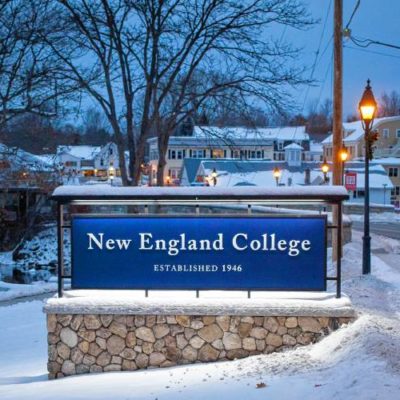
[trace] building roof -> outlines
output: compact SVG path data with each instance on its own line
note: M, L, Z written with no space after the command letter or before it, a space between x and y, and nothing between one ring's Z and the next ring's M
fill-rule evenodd
M0 160L6 160L9 165L8 172L13 171L20 171L22 170L34 172L44 172L53 170L53 164L46 162L42 158L38 156L16 147L8 147L1 143L0 148Z
M286 186L305 186L305 173L306 169L310 169L310 184L319 185L323 180L323 176L320 162L304 162L298 167L289 166L286 162L266 161L256 161L220 160L214 159L212 160L202 160L199 170L202 168L205 176L209 176L215 167L217 174L217 186L226 187L255 185L256 186L276 186L276 181L272 172L276 166L281 170L280 184ZM383 189L384 183L387 189L391 189L393 186L383 167L379 165L373 165L370 169L370 185L371 189ZM346 170L356 172L357 174L357 188L361 190L364 188L364 164L360 162L346 163ZM331 170L328 174L331 178Z
M323 148L322 143L313 141L311 141L310 144L310 152L315 153L323 153Z
M374 158L371 162L371 164L390 165L400 165L400 157L386 157L384 158Z
M189 183L195 182L197 174L198 169L202 159L194 158L185 158L183 161L183 171L186 171L187 177Z
M305 126L293 127L266 128L229 127L225 128L202 126L194 126L193 136L170 136L169 145L172 146L210 147L225 145L237 146L250 145L273 145L274 140L289 141L309 141L309 136L305 130ZM156 141L156 137L148 139L150 143Z
M364 135L364 130L362 126L362 122L360 120L356 121L347 123L343 123L344 134L343 143L351 143L359 141ZM375 118L373 128L377 128L383 123L395 121L400 121L400 116L395 116L391 117ZM329 135L322 143L327 144L333 143L332 142L333 135Z
M64 153L69 154L74 157L81 159L88 160L93 160L96 156L101 150L101 146L75 145L77 146L68 146L62 145L64 146L58 146L57 149L57 154Z

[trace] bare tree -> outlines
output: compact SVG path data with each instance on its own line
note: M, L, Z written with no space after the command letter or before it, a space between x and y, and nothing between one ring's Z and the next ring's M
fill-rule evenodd
M1 0L0 5L0 126L4 126L11 119L25 113L33 113L43 115L55 115L57 111L57 98L61 99L63 95L72 94L77 88L63 85L57 86L59 64L54 56L50 53L47 44L41 39L52 29L56 21L51 19L52 13L47 1L35 0Z
M395 116L400 115L400 95L397 91L393 91L389 94L385 92L384 92L381 97L379 104L378 110L379 114L380 117L384 117Z
M47 39L54 53L64 64L65 78L74 82L97 101L107 117L119 150L123 184L138 184L144 158L146 142L150 135L158 136L159 157L158 184L162 185L163 170L166 162L165 155L169 138L176 130L177 126L189 116L201 115L206 107L230 100L247 108L252 103L265 105L275 109L282 108L288 101L286 90L288 86L303 83L302 70L293 66L298 51L286 43L269 37L266 28L273 25L281 25L300 29L308 27L312 23L300 1L295 0L165 0L57 0L60 7L59 25L64 27ZM129 152L129 176L125 168L124 138L125 134Z

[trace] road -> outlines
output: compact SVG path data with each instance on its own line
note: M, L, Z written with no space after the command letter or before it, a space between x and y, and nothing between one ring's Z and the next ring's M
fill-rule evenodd
M400 222L370 222L370 229L371 233L377 234L400 240ZM362 221L353 221L353 229L360 230L358 231L363 231L364 227Z

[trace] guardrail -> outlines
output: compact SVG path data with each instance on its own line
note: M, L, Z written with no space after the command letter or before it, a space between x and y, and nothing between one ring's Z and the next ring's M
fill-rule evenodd
M64 235L66 229L71 229L71 225L68 221L68 215L81 211L87 214L96 215L104 214L104 208L119 206L131 207L130 212L139 215L149 216L150 212L165 211L165 207L185 207L187 216L187 209L193 208L193 215L201 215L205 207L211 207L217 205L245 205L245 215L252 214L252 207L257 205L274 206L293 204L321 204L321 209L330 206L337 207L338 220L336 225L328 224L327 229L336 230L336 276L326 276L326 281L336 281L336 296L341 297L341 291L342 202L348 199L347 191L342 186L315 186L264 188L258 187L240 187L234 188L198 187L112 187L108 185L95 186L63 186L56 188L51 199L57 202L57 216L58 264L58 295L62 298L64 289L64 280L72 277L65 274ZM100 213L98 207L102 207Z

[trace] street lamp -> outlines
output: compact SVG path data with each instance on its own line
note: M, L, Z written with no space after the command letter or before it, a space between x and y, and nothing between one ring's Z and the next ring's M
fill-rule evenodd
M369 222L369 162L372 157L372 141L378 139L371 135L375 135L372 130L373 121L375 117L377 109L377 104L370 85L370 80L368 79L367 84L362 97L359 103L359 113L360 111L362 125L365 133L364 137L365 139L365 181L364 212L364 225L363 248L363 259L362 270L363 274L369 274L371 271L371 256L370 252L371 246L371 242Z
M324 178L324 182L326 185L329 181L329 177L328 179L327 173L328 173L330 168L328 162L327 164L326 158L324 158L323 163L321 167L322 172L323 172Z
M213 186L216 186L217 180L217 173L216 168L213 168L211 175L211 179L213 183Z
M345 184L344 179L344 167L345 163L347 160L349 155L348 152L347 148L343 145L339 153L339 156L341 160L342 164L341 168L342 172L342 185L344 185Z
M276 166L273 170L273 175L276 181L276 186L279 186L279 182L281 175L281 170L277 167Z
M108 174L110 181L110 185L113 186L113 182L115 177L115 168L113 167L113 163L111 162L108 170Z

